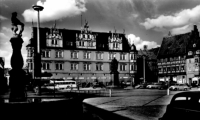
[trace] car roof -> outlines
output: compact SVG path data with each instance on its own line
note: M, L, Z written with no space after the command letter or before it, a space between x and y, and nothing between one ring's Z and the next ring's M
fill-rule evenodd
M187 91L185 92L181 92L174 95L172 99L173 100L178 97L183 96L187 96L185 97L189 96L187 97L191 96L192 98L192 96L195 97L200 96L200 91Z

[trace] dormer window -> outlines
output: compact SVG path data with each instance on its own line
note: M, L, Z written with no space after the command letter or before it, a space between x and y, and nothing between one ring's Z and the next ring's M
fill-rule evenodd
M200 50L198 50L197 49L196 54L200 54Z
M188 55L192 55L193 53L194 52L190 51L189 50Z
M52 28L49 34L47 31L46 36L46 46L51 47L63 47L63 41L62 34L63 33L59 34L59 31L54 28Z

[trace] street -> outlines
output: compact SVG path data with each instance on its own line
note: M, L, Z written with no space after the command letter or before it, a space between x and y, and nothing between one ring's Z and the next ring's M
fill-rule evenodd
M166 105L168 105L170 101L174 94L175 94L183 91L170 91L170 95L167 95L167 90L149 89L116 89L112 90L111 98L110 96L109 89L103 89L101 90L100 88L96 89L90 88L84 88L79 90L80 94L81 92L86 94L90 93L97 94L93 91L100 91L105 93L104 96L100 97L90 98L83 100L83 113L99 119L105 119L100 117L103 117L98 115L100 113L96 113L96 109L100 108L102 109L118 115L132 119L139 120L156 120L164 114L166 109ZM54 95L50 95L42 94L41 97L53 97L51 98L44 99L41 101L49 101L60 100L58 99L53 99ZM39 96L32 92L28 92L28 97L39 97ZM72 90L74 91L67 90L63 91L62 90L63 95L68 92L77 92L78 94L78 90ZM9 96L10 95L4 95L5 98ZM193 89L190 91L194 91L198 89ZM93 106L93 107L91 111L91 106ZM62 96L62 94L58 96Z
M134 89L130 90L123 90L113 91L112 96L113 97L106 97L92 98L86 99L83 101L84 105L84 109L86 113L88 112L94 116L98 116L99 119L98 113L95 113L95 110L89 112L87 106L88 107L89 107L87 104L109 111L112 113L115 113L119 115L124 116L131 119L138 120L156 120L164 114L166 109L166 105L168 105L173 95L179 92L184 92L182 91L170 91L170 95L167 95L167 90L147 89ZM191 91L198 90L196 89L192 89Z

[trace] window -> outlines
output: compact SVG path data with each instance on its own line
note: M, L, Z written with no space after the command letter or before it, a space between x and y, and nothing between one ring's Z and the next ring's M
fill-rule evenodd
M181 70L185 70L184 66L181 66Z
M126 69L126 64L120 64L120 71L125 71Z
M56 51L56 58L63 58L63 51Z
M28 63L28 68L29 70L33 70L33 63L31 62Z
M96 66L96 70L98 71L102 71L103 69L103 64L101 63L97 63Z
M76 51L72 51L71 54L71 58L74 59L78 59L78 52Z
M195 58L195 63L198 63L198 58Z
M197 49L196 54L200 54L200 50L198 50Z
M192 55L193 53L194 52L190 51L189 50L188 55Z
M83 66L85 71L87 71L91 70L90 65L90 63L84 63Z
M135 54L130 54L130 59L133 60L135 59Z
M56 39L52 39L51 43L52 42L51 44L54 45L58 45L58 41Z
M33 57L34 51L34 50L29 49L27 52L27 57Z
M109 60L111 60L115 57L115 53L109 53Z
M78 70L78 63L71 63L71 70Z
M176 71L179 71L179 66L176 66Z
M90 59L90 52L84 52L84 59Z
M56 70L63 70L63 63L57 63L55 64Z
M135 70L134 65L135 64L131 64L130 67L130 71L134 71Z
M126 58L126 54L122 53L121 55L120 53L120 60L125 60Z
M96 54L96 59L99 60L103 60L103 53L99 52L97 53Z
M42 57L45 58L50 58L50 51L48 50L43 50L42 53Z
M45 70L50 70L50 63L42 63L42 69Z

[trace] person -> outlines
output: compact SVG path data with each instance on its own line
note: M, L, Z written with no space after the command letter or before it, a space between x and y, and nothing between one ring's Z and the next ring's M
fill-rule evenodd
M24 29L24 25L17 17L17 12L13 12L11 18L12 26L11 30L15 33L13 34L16 35L18 34L16 33L18 30L18 25L20 25L20 27L21 27L18 35L21 36L22 36L22 33Z

